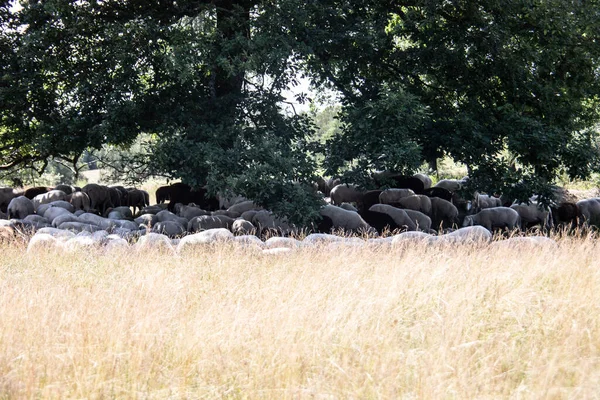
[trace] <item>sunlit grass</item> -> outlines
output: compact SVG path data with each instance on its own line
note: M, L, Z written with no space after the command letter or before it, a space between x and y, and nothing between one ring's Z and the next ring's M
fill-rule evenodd
M600 248L594 239L562 238L557 248L500 248L486 245L429 247L415 244L401 249L303 249L284 256L266 256L225 245L176 256L156 252L105 254L101 251L78 254L48 253L26 254L24 244L3 245L0 266L0 398L330 398L596 398L600 384Z

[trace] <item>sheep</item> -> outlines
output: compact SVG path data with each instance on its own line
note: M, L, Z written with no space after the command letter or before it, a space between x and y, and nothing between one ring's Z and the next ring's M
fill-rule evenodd
M137 189L131 189L127 190L127 194L126 205L133 208L133 212L136 213L136 207L139 213L145 207L149 205L149 194L145 191Z
M33 188L29 188L22 193L24 196L32 200L37 196L43 194L44 194L54 189L50 187L31 187Z
M229 207L227 210L228 211L236 213L240 215L247 211L254 210L259 210L263 208L250 201L243 201Z
M113 211L120 213L124 218L133 219L133 214L130 208L125 206L119 206L114 208L108 210L106 210L110 212Z
M405 209L408 209L418 211L426 215L431 215L432 206L430 198L425 195L416 195L400 198L395 206Z
M326 246L333 251L332 245L337 243L342 245L344 244L359 243L364 244L363 240L355 237L351 238L344 237L336 235L332 235L325 233L312 233L303 239L302 243L302 247L309 247Z
M439 181L432 187L437 188L443 188L451 192L455 192L461 189L465 183L465 181L463 180L447 179L443 179Z
M275 237L271 237L264 242L264 247L269 249L278 248L298 248L301 246L302 242L296 239L292 238Z
M212 244L230 242L234 239L234 235L227 229L223 228L216 228L214 229L208 229L201 232L186 236L179 241L176 250L179 253L196 248L201 248ZM195 217L199 219L203 217Z
M410 219L414 221L418 229L422 231L428 232L431 228L432 220L428 216L421 212L409 209L404 209Z
M0 226L0 243L5 242L11 242L15 237L15 230L13 227L9 226Z
M578 206L574 203L568 202L562 202L556 206L551 207L551 212L553 220L553 224L556 228L560 225L569 225L572 230L577 224L577 219L579 215L579 210Z
M7 217L10 219L14 218L21 219L25 218L29 215L34 214L34 206L31 200L24 196L20 196L12 199L9 203L7 209Z
M494 207L482 210L477 214L465 217L463 224L463 227L478 225L483 226L491 232L494 229L501 228L501 229L505 228L512 229L518 228L520 224L520 217L518 212L514 209L507 207Z
M75 207L69 202L68 201L58 200L59 201L54 201L46 204L52 207L59 207L63 208L72 213L76 211ZM42 206L39 207L38 210L41 209Z
M387 214L393 218L395 223L400 227L406 227L407 230L412 231L417 230L417 226L413 220L409 217L405 210L400 209L387 204L377 204L372 206L369 210L370 211L378 212Z
M186 229L190 232L196 232L205 230L222 228L227 229L231 229L234 221L233 219L225 216L205 216L193 217L189 222Z
M353 202L359 204L362 202L362 197L364 192L358 188L358 186L350 184L339 184L332 189L330 195L331 201L333 205L340 205L345 202L349 203Z
M384 191L380 190L372 190L364 192L361 201L362 199L359 210L361 211L365 211L369 210L371 206L376 204L380 204L380 199L379 201L380 194Z
M173 221L180 223L182 225L186 226L189 222L186 218L180 217L167 210L162 210L156 214L156 222L160 222Z
M321 233L314 233L307 236L303 239L302 244L305 247L318 246L323 245L327 245L334 242L340 242L344 240L343 237L331 234Z
M483 242L488 242L492 240L492 235L491 231L481 226L473 226L463 227L452 232L439 236L437 242L440 243L460 243Z
M83 210L87 213L90 209L90 200L89 196L85 193L80 191L77 191L67 196L66 200L70 202L76 210Z
M265 243L256 236L254 235L240 235L242 236L237 236L233 238L233 242L238 244L239 245L244 248L256 248L261 249L265 247Z
M266 210L259 210L253 217L251 222L257 229L257 233L261 235L265 233L270 231L274 231L280 234L284 235L288 235L297 231L296 227L291 224L289 224L285 218L280 218L276 217L273 213Z
M525 248L529 249L538 248L556 248L557 244L555 240L544 236L535 236L531 237L514 237L504 240L497 241L492 244L493 247L498 248Z
M158 222L153 226L151 231L154 233L160 233L165 235L171 238L177 237L183 235L186 231L186 227L177 222L173 221L166 221L162 222Z
M340 207L346 210L351 211L358 212L358 209L351 204L345 202L341 204Z
M32 214L27 216L22 220L26 221L30 221L36 223L44 223L48 224L51 222L47 220L47 219L40 215L34 214Z
M259 210L250 210L241 214L240 218L241 218L249 222L252 222L253 217L255 216L258 211Z
M4 188L0 188L0 210L6 212L8 205L13 198L23 195L23 191L21 190L14 189L9 187L2 187Z
M112 221L116 226L118 228L130 231L137 230L139 229L139 224L137 224L133 221L126 219L117 219Z
M59 207L50 207L45 211L43 216L51 223L56 218L61 215L70 214L71 214L69 211L63 208Z
M341 182L339 178L330 178L326 179L323 177L318 177L317 182L316 181L317 188L325 197L329 197L330 195L331 190L336 186L340 184Z
M94 214L89 213L85 213L78 216L82 222L90 223L96 225L105 230L110 230L114 228L116 224L114 220L110 220Z
M522 228L525 229L534 225L538 224L544 228L550 228L552 224L552 217L551 212L549 209L535 203L529 205L523 204L514 204L509 208L516 210L520 216Z
M105 246L105 251L110 253L122 251L121 252L127 251L129 248L129 244L125 239L119 238L114 238L110 237L107 242Z
M79 217L75 216L74 214L66 213L65 214L59 215L56 217L51 221L51 225L56 228L65 222L82 222Z
M242 215L239 213L234 211L226 210L217 210L211 212L211 215L216 216L225 216L229 217L233 219L239 218Z
M245 235L252 234L256 232L256 229L254 225L250 222L240 218L235 220L232 225L231 230L235 235Z
M48 234L57 238L64 238L69 239L75 236L73 232L56 228L50 227L46 227L44 228L40 228L36 233L36 235L44 234Z
M155 214L143 214L138 217L134 219L134 222L139 225L149 226L151 227L157 222L158 222L157 218Z
M432 184L432 180L428 175L420 173L416 173L418 174L413 175L413 177L418 179L422 181L424 186L424 190L431 188Z
M135 247L138 251L142 251L155 250L167 252L173 254L175 250L169 238L165 235L157 233L148 233L148 234L141 236L136 243Z
M476 204L475 208L477 212L487 208L498 207L502 206L502 202L500 198L495 197L483 194L477 194L475 198L475 204Z
M451 201L455 206L459 212L459 219L467 215L472 213L472 211L481 211L479 210L473 210L473 204L477 205L477 199L475 194L472 199L467 199L457 192L453 192L452 195L452 199Z
M206 211L195 205L190 204L184 205L186 204L175 204L175 213L179 216L188 220L189 220L195 217L199 217L203 215L210 215L210 211Z
M114 220L126 218L125 217L120 211L116 211L108 209L111 211L108 211L108 215L106 215L106 218L110 219L114 219L116 219Z
M325 193L327 190L327 185L325 179L321 176L317 176L315 181L313 181L312 185L314 189L318 192L320 192L323 196L324 197L326 196Z
M68 221L64 222L57 226L58 229L79 232L85 231L88 232L93 232L98 231L103 229L91 223L78 222L74 222Z
M410 189L403 189L394 188L390 189L387 189L382 192L379 197L379 203L384 204L392 205L398 203L400 199L410 196L414 196L415 192Z
M169 186L168 195L170 200L168 206L169 211L174 211L175 206L177 203L186 204L195 203L201 208L210 211L219 209L219 201L216 197L208 195L207 189L201 187L193 189L188 185L184 183L176 183Z
M57 190L51 190L49 192L35 196L33 199L33 204L36 211L40 205L50 203L54 201L61 200L66 200L67 196L64 192Z
M51 204L43 204L39 206L37 210L35 210L35 213L43 216L47 210L53 207Z
M62 245L63 250L68 251L66 252L88 251L96 249L103 244L103 240L95 238L91 236L76 236L66 241Z
M578 201L576 204L579 210L579 222L580 226L585 226L583 225L600 227L600 198L591 198Z
M124 200L122 194L120 190L114 187L107 187L110 199L111 207L119 207L125 205L127 205L127 200L123 201ZM107 210L104 210L103 213L106 214Z
M162 211L167 211L167 208L165 203L161 204L158 204L144 207L143 209L139 211L139 214L143 215L144 214L153 214L155 215Z
M453 225L458 223L458 217L459 213L457 208L449 201L436 197L431 197L430 199L432 207L431 216L432 221L432 225L435 229L452 227Z
M91 183L84 186L81 190L89 197L90 203L90 209L98 210L101 214L105 212L107 208L115 206L112 203L109 188L101 185Z
M407 176L391 171L377 171L371 174L371 175L376 185L381 186L389 185L391 187L396 188L411 189L415 193L422 194L425 188L425 182L418 177L412 176Z
M453 197L452 192L444 188L432 187L433 188L426 189L423 194L431 198L434 197L443 199L448 201L451 202Z
M155 197L156 201L158 204L162 204L166 202L168 200L170 200L170 186L162 186L158 188L157 188L155 192Z
M381 235L386 231L391 232L401 229L392 217L386 213L379 212L367 210L360 212L361 217L372 227Z
M436 237L428 233L416 231L412 231L408 232L404 232L394 236L391 243L394 248L401 245L412 244L416 242L421 243L431 243L435 241Z
M105 215L106 218L111 219L121 219L125 218L125 216L121 211L117 211L113 209L108 209L107 211L107 215Z
M56 186L55 185L54 190L60 190L64 192L68 195L69 195L75 192L75 190L74 186L64 184L60 184Z
M305 233L331 233L334 226L332 219L322 215L318 215L320 216L314 219L309 225Z
M375 230L369 225L363 219L357 212L345 210L343 208L332 205L325 205L320 211L321 216L328 217L332 220L334 229L342 229L354 232L371 232Z
M389 236L391 237L387 237L371 238L367 239L366 244L368 247L374 250L385 250L389 249L392 245L393 239L393 237Z
M49 234L45 233L38 233L33 236L30 240L28 244L27 251L29 253L42 250L43 251L47 251L55 248L58 244L58 240L53 236Z

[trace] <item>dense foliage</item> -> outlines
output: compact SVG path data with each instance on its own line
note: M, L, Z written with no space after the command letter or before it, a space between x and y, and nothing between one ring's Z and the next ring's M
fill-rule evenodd
M297 114L285 107L283 92L292 88L302 74L316 87L334 90L340 98L339 135L328 138L323 166L329 174L343 174L362 183L373 170L389 169L408 174L445 154L467 165L473 184L482 190L526 197L532 192L547 193L548 186L562 171L580 179L599 169L596 124L599 120L600 80L600 5L598 1L518 0L503 2L492 0L440 2L431 0L403 1L278 0L90 1L51 0L21 2L22 10L11 9L11 1L0 1L0 170L28 167L43 170L52 157L76 166L83 151L109 145L128 146L142 133L151 138L129 163L135 176L159 175L207 188L246 195L300 223L311 219L320 201L309 186L319 165L314 155L322 143L314 139L314 125L308 114Z
M314 57L310 68L323 82L339 89L344 94L341 118L345 124L344 134L330 144L329 172L384 168L410 172L424 160L434 167L437 158L445 154L468 166L473 185L484 191L509 193L525 199L534 191L546 191L558 173L565 172L572 178L584 178L599 167L596 124L599 118L600 82L600 6L599 2L517 0L504 2L486 0L463 2L418 1L414 2L365 1L348 3L332 1L314 3L314 9L304 11L318 34L309 47ZM335 26L344 26L333 40L324 40Z
M1 154L7 168L23 164L34 165L51 157L75 158L89 147L99 149L105 144L130 145L141 132L152 135L147 148L136 155L131 164L134 172L178 178L195 187L207 185L211 191L225 190L245 195L300 222L305 222L314 216L319 200L308 183L312 181L315 165L309 154L305 137L314 130L307 116L284 113L281 93L294 77L293 50L278 21L257 2L249 1L132 2L77 2L57 0L40 2L24 2L21 12L5 14L3 34L12 53L3 66L4 81L1 142L6 145ZM291 212L288 202L307 205Z

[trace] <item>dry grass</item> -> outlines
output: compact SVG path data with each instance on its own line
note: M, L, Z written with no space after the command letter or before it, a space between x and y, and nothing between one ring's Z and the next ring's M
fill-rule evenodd
M4 246L0 274L0 398L416 398L598 398L600 383L600 246L593 240L563 239L557 249L508 249L466 246L440 249L415 246L402 250L321 251L305 250L286 256L266 257L225 246L180 257L158 254L25 254L21 245Z

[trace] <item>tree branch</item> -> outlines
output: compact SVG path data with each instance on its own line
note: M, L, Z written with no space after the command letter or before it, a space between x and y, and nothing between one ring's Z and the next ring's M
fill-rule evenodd
M21 164L32 161L42 161L36 157L30 156L22 156L18 158L7 164L1 165L0 164L0 169L1 171L13 169L15 167Z

